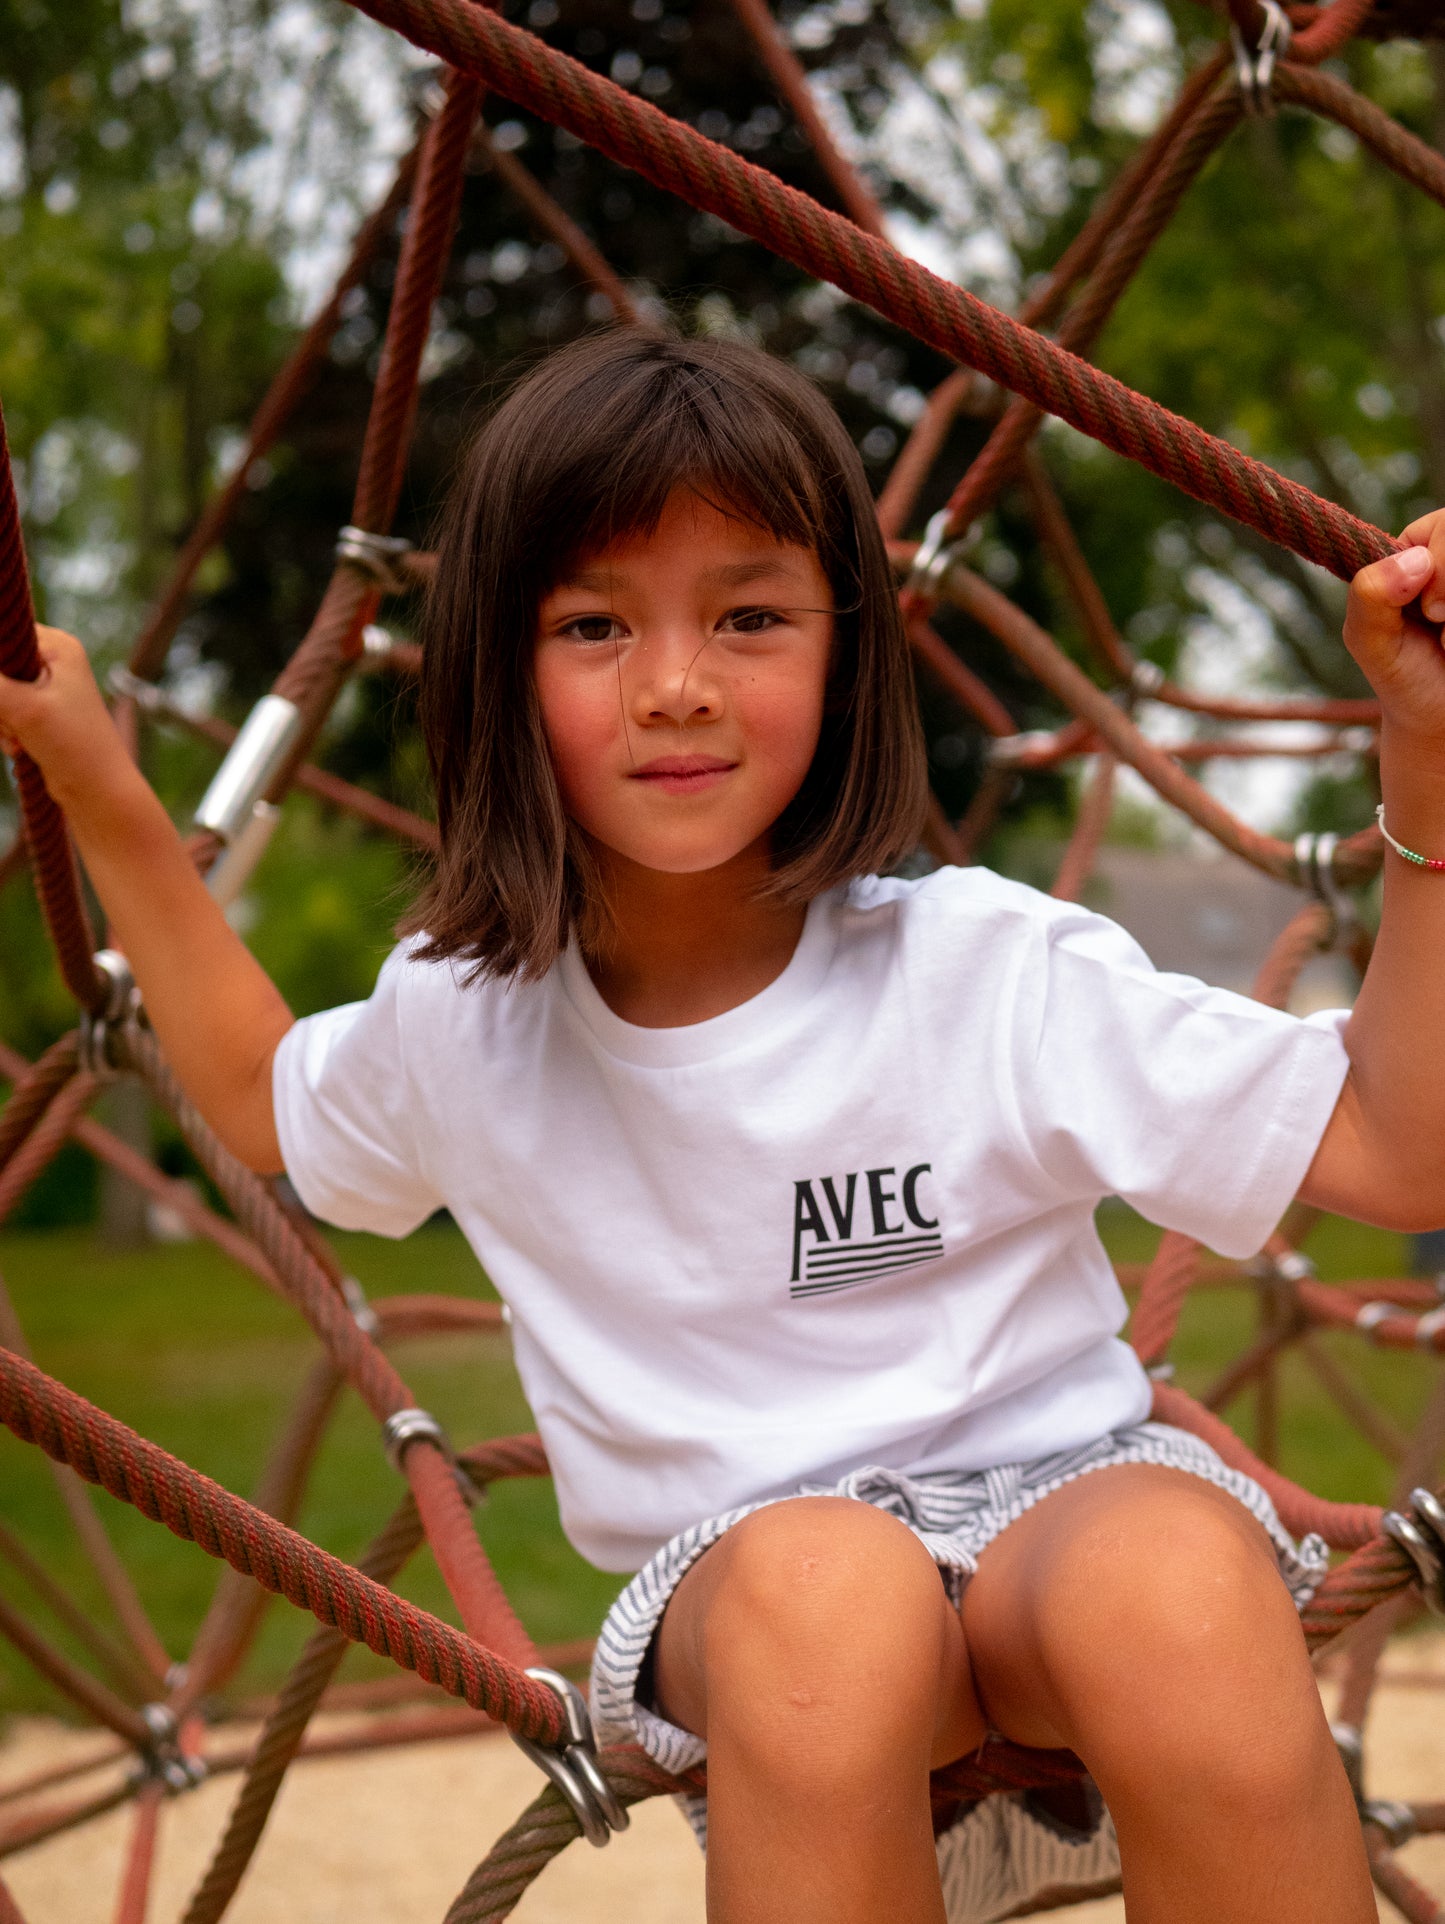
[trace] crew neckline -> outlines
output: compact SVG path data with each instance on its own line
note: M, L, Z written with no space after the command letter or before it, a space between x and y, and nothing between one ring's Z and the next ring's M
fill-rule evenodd
M691 1066L767 1037L817 993L831 965L837 942L837 917L831 912L841 891L834 890L808 904L804 926L791 958L776 978L756 994L728 1011L694 1024L655 1028L628 1023L610 1008L591 979L574 937L558 961L559 978L567 999L592 1035L610 1055L643 1067Z

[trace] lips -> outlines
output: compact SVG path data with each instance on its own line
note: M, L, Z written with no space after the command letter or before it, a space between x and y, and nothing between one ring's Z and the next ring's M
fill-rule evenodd
M680 794L698 792L714 785L738 765L735 761L708 755L661 756L633 770L631 778L668 791Z
M722 758L703 755L661 757L642 765L632 772L639 778L691 776L725 771L737 765L733 762Z

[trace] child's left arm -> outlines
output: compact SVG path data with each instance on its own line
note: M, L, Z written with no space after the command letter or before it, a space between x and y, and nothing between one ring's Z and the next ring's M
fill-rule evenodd
M1445 1226L1445 871L1412 863L1386 848L1382 923L1368 972L1344 1035L1350 1064L1347 1080L1300 1192L1301 1200L1326 1210L1394 1229L1412 1232ZM1382 702L1381 775L1385 825L1396 841L1432 861L1445 860L1445 653L1438 624L1445 621L1445 509L1413 522L1402 538L1414 545L1359 572L1351 587L1344 636Z

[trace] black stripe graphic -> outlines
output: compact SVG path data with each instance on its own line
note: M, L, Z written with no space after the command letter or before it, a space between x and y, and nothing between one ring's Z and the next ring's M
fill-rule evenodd
M941 1243L941 1236L936 1230L925 1234L908 1237L891 1235L887 1237L848 1242L835 1242L815 1245L807 1254L809 1264L818 1258L853 1253L860 1253L883 1249L908 1249L922 1244Z
M914 1261L943 1253L943 1242L938 1236L911 1242L895 1241L870 1247L866 1246L856 1252L847 1254L829 1250L810 1255L805 1264L805 1274L811 1276L830 1271L892 1260L902 1255Z
M856 1286L884 1274L928 1263L944 1253L940 1242L932 1246L892 1260L826 1271L817 1279L790 1286L790 1297L796 1298ZM810 1269L810 1279L815 1273Z

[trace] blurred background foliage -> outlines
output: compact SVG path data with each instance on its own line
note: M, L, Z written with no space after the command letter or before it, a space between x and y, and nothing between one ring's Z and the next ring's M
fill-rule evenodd
M43 615L83 633L102 667L122 657L208 489L237 460L247 419L424 113L435 70L402 43L330 0L0 0L0 381ZM1339 129L1291 112L1244 126L1190 194L1102 339L1101 362L1134 385L1389 528L1445 496L1445 211L1408 191ZM1223 22L1194 0L788 0L780 14L839 139L879 193L899 243L988 298L1014 305L1056 256ZM744 333L804 368L836 402L878 484L947 363L903 334L499 99L487 107L495 143L521 160L598 243L646 308L690 331ZM1339 587L1057 425L1043 437L1048 460L1117 620L1139 651L1203 685L1358 691L1339 638ZM178 700L238 721L306 630L349 500L400 240L394 234L348 308L323 372L278 447L252 470L243 510L203 573L166 677ZM459 233L431 340L399 531L424 543L469 427L531 358L608 315L485 166L468 179ZM505 0L508 17L826 202L830 189L724 0ZM248 936L299 1010L365 993L409 884L410 856L299 797L241 910ZM409 692L388 676L350 690L322 746L327 766L410 806L427 806ZM24 883L0 895L0 1032L33 1053L65 1025L66 1008ZM1354 45L1338 64L1348 78L1427 140L1445 139L1445 48L1398 40ZM984 532L977 563L1078 654L1081 638L1018 503L1006 495ZM1227 791L1262 827L1359 827L1372 799L1348 761L1290 785ZM924 684L935 786L950 815L962 814L982 769L979 732ZM945 633L1027 727L1051 724L1058 712L987 637L944 614ZM154 729L143 744L148 771L184 822L214 763L211 749ZM1054 773L1021 783L991 857L1004 862L1019 826L1057 828L1073 800L1068 778ZM961 419L916 509L915 533L962 473L987 424ZM400 633L418 632L419 608L393 602L386 617ZM1128 833L1168 833L1134 804Z

